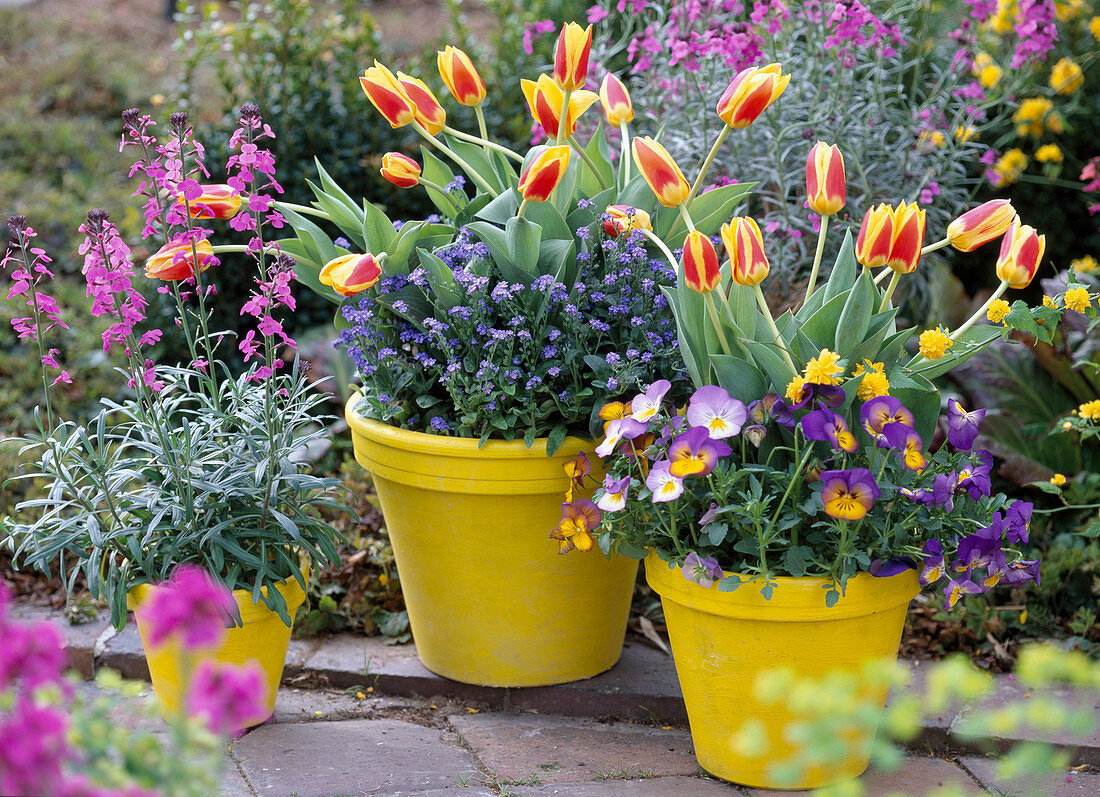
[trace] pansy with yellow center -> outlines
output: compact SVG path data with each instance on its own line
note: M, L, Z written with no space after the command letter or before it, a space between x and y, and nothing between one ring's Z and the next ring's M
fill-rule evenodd
M581 488L583 485L584 477L591 473L591 464L586 454L582 451L565 463L563 467L566 475L570 480L569 486L565 495L567 502L572 502L574 491Z
M630 481L629 476L616 480L611 473L606 473L603 488L603 494L596 503L598 508L605 512L619 511L625 508L627 492Z
M646 480L646 485L652 493L651 502L656 503L673 501L681 495L684 491L682 479L673 475L670 471L670 462L666 460L654 464Z
M600 509L592 501L581 499L574 502L566 502L562 504L562 518L550 537L558 541L558 553L563 554L575 549L582 552L592 551L594 545L593 533L599 528L602 517Z
M869 470L865 468L856 468L848 470L835 470L823 471L820 476L822 487L821 496L826 514L839 519L857 521L865 517L880 493L877 483Z
M903 406L900 400L891 396L882 396L870 400L864 403L861 408L861 419L865 430L873 437L877 437L886 424L895 422L903 424L911 428L915 426L915 418L912 412Z
M804 435L808 440L827 441L834 450L842 450L848 453L854 453L858 447L854 436L849 429L845 420L841 415L826 409L819 409L811 412L802 418L801 427Z
M924 557L923 562L923 568L918 580L923 586L936 582L944 575L946 568L941 541L932 538L926 542L923 548Z
M691 396L686 415L687 422L694 427L704 427L713 439L723 439L737 434L747 419L747 411L745 405L740 401L731 397L727 391L719 386L707 385L700 388Z
M623 439L630 440L644 434L647 430L647 425L632 418L621 418L610 421L605 432L605 438L595 450L596 454L602 458L609 456Z
M982 591L980 587L968 579L949 580L949 584L945 587L944 592L946 599L946 608L951 609L959 599L965 594L977 594Z
M923 442L919 434L907 425L896 422L884 424L878 443L879 447L888 447L896 451L907 469L920 473L929 464L922 451Z
M621 419L630 416L631 412L630 402L625 402L612 401L602 406L598 412L598 417L604 421L604 432L606 433L609 425L612 420Z
M631 417L636 421L645 422L652 418L660 409L663 398L671 387L669 380L661 379L651 384L646 391L635 396L630 403L631 409Z
M668 448L669 464L669 472L673 477L681 478L691 475L704 476L712 472L720 457L728 456L731 452L730 447L722 441L711 438L706 427L696 426L678 435Z

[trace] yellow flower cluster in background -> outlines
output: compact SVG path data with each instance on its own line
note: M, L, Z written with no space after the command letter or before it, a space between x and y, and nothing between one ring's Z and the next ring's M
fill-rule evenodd
M1091 255L1085 255L1084 257L1073 260L1069 266L1077 273L1092 273L1100 269L1100 263Z
M999 177L998 186L1005 186L1016 182L1029 162L1028 157L1018 148L1013 148L1004 153L993 166L993 170Z
M1052 100L1042 97L1024 98L1013 115L1013 121L1016 126L1017 135L1021 137L1030 136L1037 138L1044 133L1044 121L1053 108Z
M1084 78L1082 70L1078 64L1070 58L1064 56L1052 68L1049 85L1057 94L1066 95L1071 95L1081 88L1084 82Z
M1055 144L1047 144L1040 147L1035 153L1035 159L1042 163L1061 163L1064 157L1060 148Z
M1077 412L1080 417L1094 421L1100 420L1100 398L1080 405Z

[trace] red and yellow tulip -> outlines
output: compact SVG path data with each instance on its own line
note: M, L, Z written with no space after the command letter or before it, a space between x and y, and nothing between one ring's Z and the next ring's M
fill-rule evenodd
M186 206L191 219L206 219L213 218L225 220L232 218L239 212L242 204L241 198L237 190L228 185L222 184L201 185L201 195L185 203L182 193L178 198L177 208L183 213Z
M1020 289L1027 287L1035 276L1045 250L1045 235L1039 235L1033 227L1021 224L1017 217L1009 226L1004 234L996 267L997 277L1009 283L1009 288Z
M608 73L603 80L599 92L601 106L608 123L617 127L624 123L630 123L634 118L634 112L629 94L625 86L615 75Z
M844 163L842 154L835 144L830 146L820 141L813 148L808 157L806 167L806 181L807 195L810 209L822 215L834 215L842 209L846 200L846 184Z
M782 94L790 80L790 75L781 75L782 67L776 62L763 67L749 67L738 73L719 99L716 110L720 118L730 127L736 129L748 127L764 110Z
M661 204L670 207L675 207L685 202L690 192L690 187L683 174L669 153L660 143L649 137L641 137L633 139L632 148L634 160L642 175Z
M722 225L720 232L727 255L730 261L731 278L736 284L749 287L759 284L769 273L770 265L764 250L761 229L752 217L734 217L730 223Z
M537 82L521 79L521 87L535 121L542 126L548 137L555 138L560 128L560 116L564 100L564 91L548 76L540 75ZM571 93L564 130L564 137L572 136L575 130L577 120L583 112L600 98L594 91L578 90Z
M397 77L400 87L414 106L416 121L428 131L433 137L441 132L446 122L446 112L428 86L420 80L399 71Z
M447 44L444 50L437 53L437 64L441 77L453 97L461 104L467 106L476 106L481 104L486 96L486 86L468 55L460 49Z
M545 148L530 164L520 177L518 191L524 200L532 202L544 202L549 198L565 174L570 158L570 148L566 146L551 146Z
M960 251L969 252L1003 235L1018 216L1008 199L994 199L986 202L964 213L948 225L946 235L952 246Z
M410 188L418 184L421 173L421 167L415 160L408 156L397 152L388 152L383 156L380 171L382 177L399 188Z
M697 230L692 230L684 239L682 260L685 281L690 288L700 293L706 293L717 287L720 281L720 266L714 245L707 236Z
M205 238L195 241L175 241L167 244L147 259L145 269L146 277L169 281L184 280L195 276L195 265L197 261L199 273L207 270L214 262L212 246Z
M331 287L342 296L354 295L373 287L378 281L381 275L380 265L373 255L352 253L338 257L325 264L319 275L320 282Z
M856 257L861 264L869 268L887 266L899 273L910 273L915 270L919 262L925 231L925 211L913 203L908 205L904 202L895 207L881 204L868 210L863 220L856 242Z
M616 238L620 235L635 229L639 229L652 231L650 214L640 209L625 205L610 205L606 210L607 217L603 223L604 230L609 237Z
M575 21L564 24L558 38L555 53L553 76L554 80L562 89L572 91L584 87L587 78L592 37L592 25L583 30Z
M363 76L359 78L361 86L367 97L393 128L398 128L412 123L417 117L417 108L410 98L406 95L396 77L385 67L376 61L374 66L367 68Z

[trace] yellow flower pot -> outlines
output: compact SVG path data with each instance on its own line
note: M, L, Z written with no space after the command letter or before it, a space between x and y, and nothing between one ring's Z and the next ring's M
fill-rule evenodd
M790 668L798 678L821 678L831 671L860 672L867 661L896 659L908 603L920 590L915 571L881 579L862 572L848 581L845 595L831 608L825 607L825 578L779 578L770 601L764 599L757 586L747 585L731 592L721 592L716 584L707 589L685 578L679 568L671 568L652 552L645 561L647 581L661 598L676 668L686 705L696 756L704 770L725 780L756 788L810 789L856 777L867 768L869 739L852 740L855 752L827 767L810 768L801 782L776 782L773 766L790 758L797 752L783 732L794 717L783 704L764 703L755 696L754 685L759 674L782 667ZM748 719L766 730L767 753L760 758L740 755L735 748L735 735ZM885 687L866 696L883 706L887 694Z
M286 657L292 628L285 625L279 615L261 603L254 604L250 590L234 590L232 594L240 612L242 626L229 628L225 640L217 651L186 654L186 659L173 642L153 651L146 642L148 631L140 616L136 616L138 628L146 654L153 689L158 699L162 715L167 719L180 709L186 672L204 660L213 659L221 663L238 664L254 661L260 665L266 678L265 714L249 719L246 728L262 723L272 715ZM286 602L292 621L306 594L294 578L276 585ZM131 610L142 604L157 586L143 583L130 590L128 601Z
M598 550L559 555L550 534L558 524L568 481L562 465L583 450L593 464L593 476L603 477L591 443L568 437L554 457L546 457L544 439L529 449L520 441L489 441L479 449L477 440L445 437L402 430L358 415L354 396L345 407L357 459L372 475L392 544L418 657L429 670L452 680L490 686L540 686L588 678L610 669L620 657L637 566L636 561L622 557L607 558Z

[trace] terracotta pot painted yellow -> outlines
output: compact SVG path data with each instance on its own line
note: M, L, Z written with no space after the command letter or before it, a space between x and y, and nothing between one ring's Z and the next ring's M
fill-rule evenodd
M679 568L671 568L652 552L645 561L647 581L661 597L676 668L688 714L696 756L705 771L729 781L756 788L810 789L856 777L867 768L868 754L859 752L830 766L810 769L799 783L778 783L770 771L772 763L790 759L795 750L783 735L792 716L785 706L760 702L753 694L757 675L783 666L791 669L798 678L818 678L836 670L859 673L867 661L896 658L908 603L920 591L917 576L912 570L886 579L860 574L848 581L845 594L832 609L824 605L824 578L779 578L770 602L752 585L722 593L716 584L706 589L684 577ZM732 738L749 717L760 721L767 732L767 757L746 757L735 752ZM886 688L869 694L867 698L885 704ZM870 745L871 739L855 740L852 748L858 751Z
M266 678L265 714L248 720L245 727L261 724L272 715L289 643L292 628L285 625L279 615L262 604L254 604L250 590L234 590L232 594L240 612L243 625L228 629L225 641L217 651L189 654L186 663L176 644L170 643L152 651L146 641L147 630L139 615L135 616L145 650L153 689L158 699L162 714L166 719L178 711L181 704L183 681L187 667L195 667L200 661L212 658L222 663L239 664L254 661L260 665ZM286 602L292 621L306 595L295 578L277 585ZM127 599L131 609L139 606L157 587L148 583L133 587Z
M598 550L560 555L550 533L557 526L568 481L562 465L583 450L593 464L593 476L603 478L591 443L568 437L554 457L546 457L544 439L529 449L520 441L490 441L478 449L478 441L411 432L361 417L355 410L356 396L345 407L358 461L371 472L393 548L419 660L431 671L453 680L489 686L539 686L591 677L611 668L621 656L637 562L623 557L607 558Z

